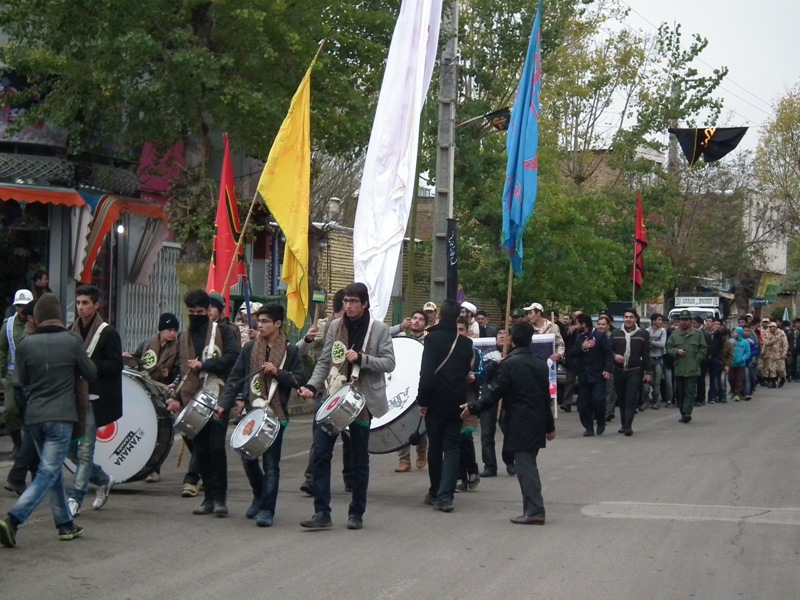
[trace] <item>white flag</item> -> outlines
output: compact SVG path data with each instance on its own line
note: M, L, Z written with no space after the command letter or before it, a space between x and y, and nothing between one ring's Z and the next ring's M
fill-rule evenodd
M443 0L403 0L391 44L364 166L353 233L355 281L366 283L370 295L371 315L378 320L383 320L389 305L400 251L417 184L415 178L420 117L429 86L437 50Z

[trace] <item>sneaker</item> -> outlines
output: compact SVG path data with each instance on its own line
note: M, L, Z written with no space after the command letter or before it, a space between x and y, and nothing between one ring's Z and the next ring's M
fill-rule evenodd
M145 482L148 483L155 483L160 482L161 478L160 479L160 474L156 472L153 472L146 477Z
M188 483L184 483L182 491L181 496L185 498L192 498L197 496L198 492L197 485Z
M480 476L476 473L474 474L469 474L467 480L467 487L469 491L473 491L477 488L480 483Z
M480 477L496 477L497 473L496 469L492 469L486 468L480 473Z
M435 497L430 494L431 493L426 493L426 494L423 501L424 504L432 506L435 504Z
M403 473L408 472L412 469L410 463L404 462L402 462L395 468L395 472L399 473Z
M227 507L224 502L218 501L213 501L213 514L217 517L222 518L227 517L229 512Z
M746 401L750 401L752 398L752 396L745 396L744 400Z
M7 518L0 520L0 544L7 547L16 547L16 533L17 527L8 517Z
M452 500L437 500L433 507L434 510L448 513L454 511L454 505Z
M273 514L268 511L260 511L256 518L256 523L258 527L271 527L273 524Z
M468 490L467 484L462 480L459 480L455 488L455 493L467 492Z
M69 524L62 525L58 527L58 537L60 541L69 541L77 538L82 536L84 531L81 527L77 526L72 522L67 523Z
M332 522L330 516L318 511L309 519L300 522L301 527L312 529L317 529L332 528Z
M511 464L507 464L506 467L507 474L510 476L515 476L516 474L516 468L514 464L513 463Z
M209 501L204 501L197 509L193 510L193 515L208 515L213 513L214 509L214 504Z
M650 409L653 410L659 410L659 407L657 403L651 403L650 405Z
M113 476L109 476L109 480L107 484L96 487L96 498L92 505L93 509L97 510L101 508L106 504L109 495L116 482Z
M350 515L348 519L347 529L352 530L359 530L363 528L363 522L362 518L355 515Z
M307 482L300 486L300 491L303 492L309 496L313 496L314 494L313 489L310 483L308 482Z
M245 513L245 517L248 519L255 519L261 512L257 501L254 501L248 508Z
M716 404L716 401L712 399L713 400L709 400L708 403L709 405L713 405Z
M79 503L75 499L70 497L68 500L68 507L71 517L74 518L80 515L81 511L81 507Z
M416 468L420 470L425 468L427 465L427 454L418 454L416 461Z

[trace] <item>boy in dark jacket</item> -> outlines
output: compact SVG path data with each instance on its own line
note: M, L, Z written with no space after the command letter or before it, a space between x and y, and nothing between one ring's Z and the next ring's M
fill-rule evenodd
M471 405L463 404L462 415L478 414L490 408L502 399L508 416L507 422L508 434L506 439L508 450L514 452L516 471L523 497L523 514L510 519L512 523L521 524L543 525L545 521L545 509L541 492L541 485L536 458L540 449L555 438L555 428L550 398L548 368L544 361L533 354L530 348L533 332L532 324L520 321L511 328L512 349L507 358L500 363L498 373L488 393Z

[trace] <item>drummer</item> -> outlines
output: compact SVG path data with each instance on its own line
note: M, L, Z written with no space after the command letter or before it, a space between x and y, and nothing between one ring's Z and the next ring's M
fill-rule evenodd
M184 297L184 302L188 310L189 326L178 338L178 362L183 382L178 398L171 398L167 403L167 409L177 414L183 406L191 402L197 392L201 391L205 382L202 376L210 374L219 378L224 384L240 353L240 345L237 337L228 327L213 327L209 317L209 296L203 289L196 289L188 292ZM192 440L184 439L188 448L196 457L204 485L204 500L199 508L194 510L192 514L203 515L214 514L219 517L227 517L228 511L226 504L227 488L227 463L225 446L227 429L227 418L207 424ZM207 350L210 345L213 350L210 354ZM214 330L214 340L210 339Z
M358 389L366 399L366 406L350 425L351 442L352 500L349 507L347 529L363 529L363 514L366 509L367 491L369 475L369 459L368 448L371 416L380 417L389 412L386 394L385 373L394 371L395 365L394 352L388 326L371 318L369 310L370 303L367 287L362 283L352 283L345 288L343 301L345 313L343 318L334 320L328 328L325 345L308 384L299 390L300 396L313 398L318 390L326 386L326 391L332 393L352 380L352 370L359 365ZM336 438L319 427L315 431L314 479L313 484L315 513L311 518L301 522L302 527L318 529L331 527L330 488L331 460Z
M164 384L170 384L179 374L179 366L177 362L177 338L179 327L178 317L171 313L164 313L159 316L158 333L143 341L133 353L123 353L123 357L132 357L140 360L141 369L147 373L153 381Z
M428 315L424 309L415 311L410 318L406 318L402 323L391 328L392 337L406 337L424 343L427 328L429 321ZM424 469L427 464L427 455L428 443L427 434L423 434L420 438L419 442L416 446L417 457L416 462L417 469ZM403 473L411 471L411 461L410 446L406 446L398 450L398 465L394 472Z
M236 404L240 410L244 408L245 400L235 401L239 393L255 408L269 407L281 424L277 436L262 457L263 470L258 459L252 460L243 457L242 462L253 492L253 499L245 514L246 519L255 519L257 527L270 527L273 523L279 484L281 451L284 431L288 423L288 406L291 390L303 386L306 381L304 367L298 348L290 342L282 330L286 310L280 305L272 304L258 308L256 315L258 336L245 344L227 381L225 390L215 411L220 418Z

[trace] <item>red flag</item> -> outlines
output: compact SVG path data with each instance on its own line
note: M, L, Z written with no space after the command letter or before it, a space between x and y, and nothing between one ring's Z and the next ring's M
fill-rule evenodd
M644 274L643 252L647 244L647 234L643 214L641 196L640 190L637 194L637 207L635 231L634 237L635 241L634 259L632 269L631 280L634 281L637 289L641 287Z
M224 134L224 151L218 205L215 223L215 233L213 241L213 248L207 284L207 291L221 293L226 300L226 309L225 316L230 315L230 286L237 284L240 275L246 276L246 269L243 260L243 250L240 246L237 256L236 249L241 231L234 185L234 181L227 134ZM234 268L229 283L225 286L225 280L228 274L231 263L234 259L237 263Z

